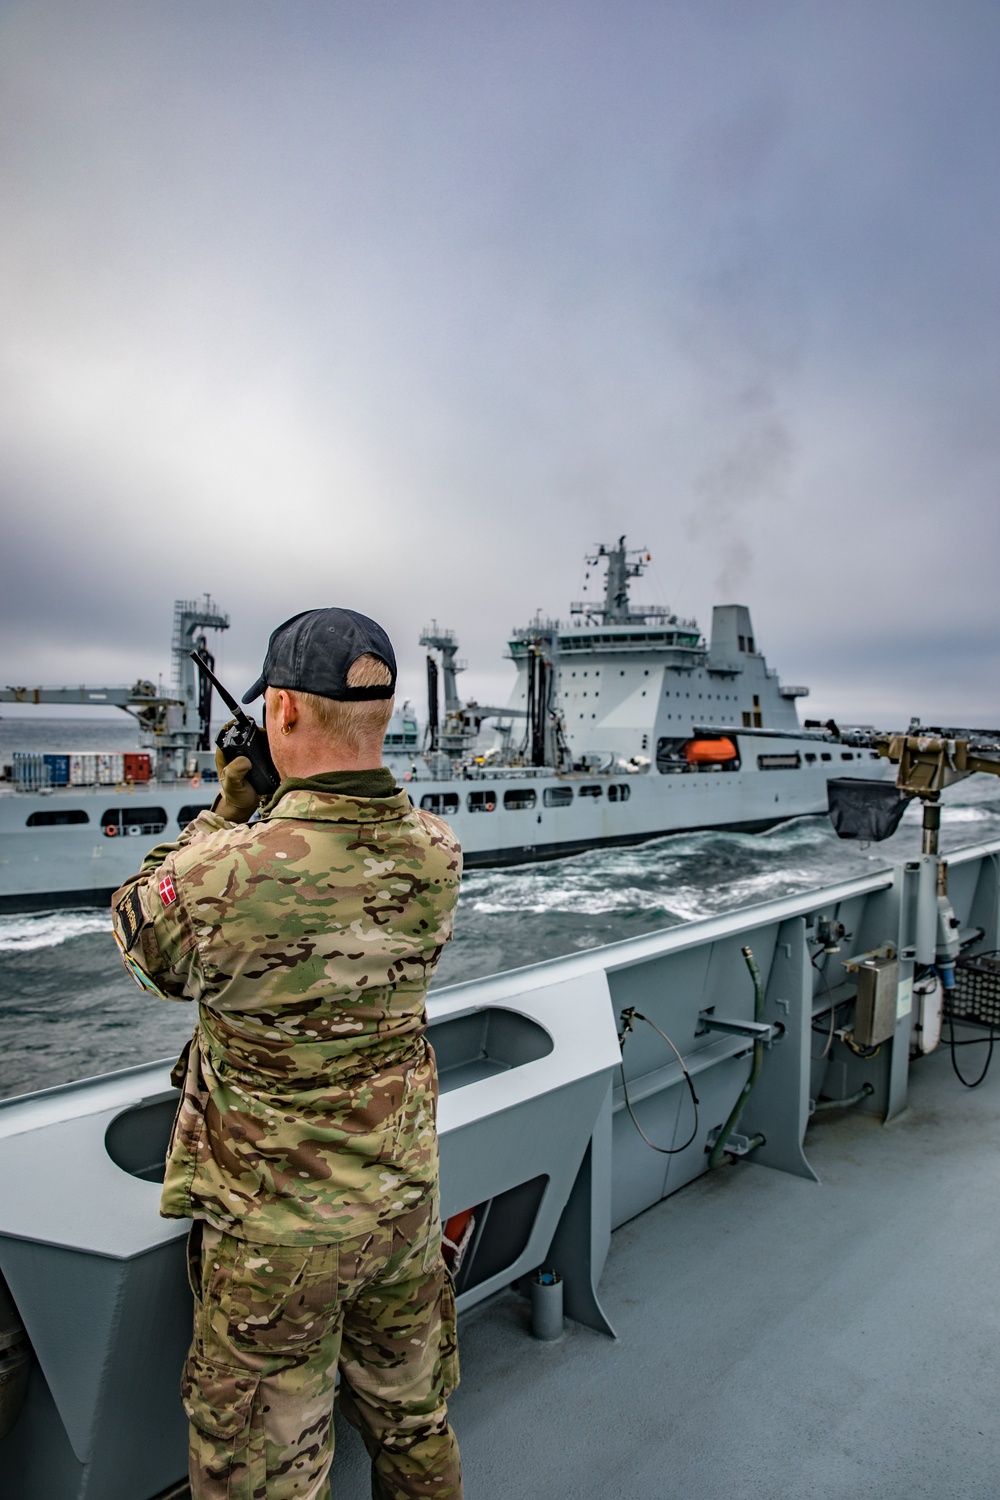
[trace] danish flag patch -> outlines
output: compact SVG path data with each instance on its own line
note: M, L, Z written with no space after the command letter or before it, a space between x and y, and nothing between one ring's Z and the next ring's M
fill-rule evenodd
M169 906L176 902L177 896L173 883L169 876L161 880L158 887L160 898L164 906Z

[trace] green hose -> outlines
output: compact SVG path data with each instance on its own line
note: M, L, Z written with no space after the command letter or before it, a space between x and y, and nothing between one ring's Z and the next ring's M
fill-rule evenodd
M763 1042L755 1039L750 1074L725 1124L719 1134L709 1156L709 1171L721 1166L727 1141L735 1130L748 1099L760 1075L763 1059ZM741 950L754 984L755 997L754 1020L759 1023L763 1021L764 1005L764 991L759 969L750 946L745 946ZM762 1144L762 1138L756 1140L754 1144Z

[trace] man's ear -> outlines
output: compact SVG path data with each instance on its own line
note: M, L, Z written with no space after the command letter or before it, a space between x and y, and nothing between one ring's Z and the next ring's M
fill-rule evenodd
M278 689L277 694L278 700L277 705L276 722L279 728L285 728L292 729L301 716L301 706L296 695L293 691L285 689Z

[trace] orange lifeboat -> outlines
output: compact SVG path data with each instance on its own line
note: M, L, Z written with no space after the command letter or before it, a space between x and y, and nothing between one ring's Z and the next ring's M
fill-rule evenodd
M692 765L703 765L726 764L738 758L737 746L727 736L713 739L693 739L685 745L684 752L687 762Z

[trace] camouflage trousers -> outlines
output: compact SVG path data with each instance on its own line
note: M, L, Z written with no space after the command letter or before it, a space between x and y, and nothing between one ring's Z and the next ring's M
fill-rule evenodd
M190 1474L194 1500L323 1500L333 1455L333 1405L338 1366L342 1412L359 1431L372 1458L372 1493L376 1500L461 1500L462 1484L458 1446L447 1420L446 1398L459 1383L453 1287L441 1256L439 1218L433 1198L363 1236L328 1245L304 1247L267 1246L240 1240L200 1222L192 1230L189 1258L195 1301L194 1338L182 1381L183 1404L190 1419Z

